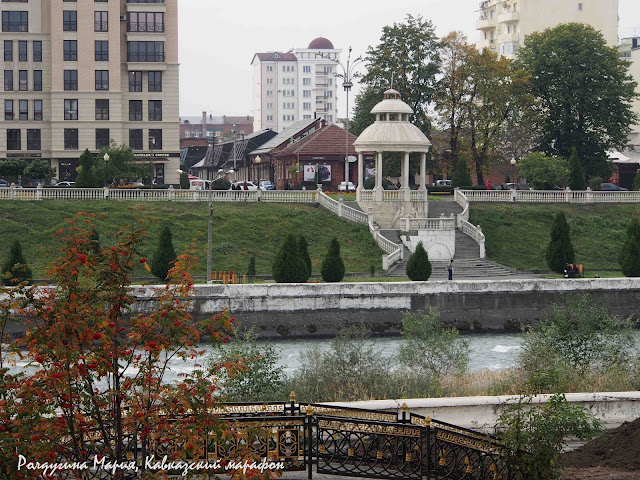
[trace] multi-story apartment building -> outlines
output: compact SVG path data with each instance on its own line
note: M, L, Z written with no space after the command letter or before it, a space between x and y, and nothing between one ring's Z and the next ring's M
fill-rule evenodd
M0 133L0 157L39 158L49 159L59 179L75 179L79 156L86 148L95 154L112 141L131 146L138 161L153 164L153 174L159 183L178 183L179 152L177 0L3 0L0 40L4 47L3 66L3 91L4 121Z
M180 117L180 141L191 139L199 139L210 140L215 137L216 143L226 140L231 139L235 136L240 137L253 133L253 125L254 121L253 117L249 115L243 116L226 116L228 115L216 116L203 110L202 116L184 116Z
M590 25L601 32L609 46L616 46L618 42L618 0L485 0L480 2L480 16L476 23L476 29L480 31L481 39L476 43L479 49L488 48L508 58L514 58L519 46L523 45L525 37L534 32L538 32L563 23L576 22Z
M254 131L269 129L280 132L297 121L311 119L317 117L333 123L337 120L337 84L335 76L341 50L335 48L328 39L320 37L313 40L307 48L298 48L286 53L275 52L255 53L252 62L254 70Z

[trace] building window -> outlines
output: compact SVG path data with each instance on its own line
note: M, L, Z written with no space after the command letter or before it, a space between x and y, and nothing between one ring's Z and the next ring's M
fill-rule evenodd
M273 84L273 78L267 78L266 81L267 84Z
M129 92L142 92L142 72L138 71L130 71L129 74Z
M164 46L164 42L160 41L131 41L127 43L127 61L132 62L165 62Z
M27 62L28 60L27 47L28 49L28 42L26 41L20 41L18 42L19 46L19 51L18 60L21 62Z
M63 40L63 61L77 61L77 40Z
M6 98L4 102L5 114L5 120L12 120L14 119L13 100L7 99Z
M184 132L184 138L190 138L190 130L189 132L188 130Z
M36 91L42 91L43 84L42 83L42 70L34 70L33 75L34 73L33 80L33 90Z
M310 98L311 96L311 90L303 90L303 97L306 98Z
M143 150L143 129L129 129L129 145L132 149L137 150Z
M162 143L162 129L149 129L149 150L160 150L163 148Z
M28 89L28 71L26 70L20 70L19 73L19 91L27 91Z
M142 109L142 100L129 100L129 121L142 121L143 114Z
M267 115L266 118L267 121L273 121L273 115Z
M109 120L109 99L95 99L95 120Z
M4 70L4 91L13 91L13 70Z
M266 107L268 109L273 109L273 103L271 102L267 102Z
M42 62L42 42L40 41L34 41L32 46L33 50L33 61L36 62Z
M148 92L162 92L162 71L148 71Z
M98 32L102 31L104 32L108 31L108 11L94 11L94 31Z
M149 121L162 121L162 101L158 100L149 100L148 105L148 117Z
M110 143L109 133L109 129L96 129L95 131L96 149L100 149L105 147L109 147Z
M578 3L578 11L582 12L583 10L583 3Z
M21 150L21 129L7 129L7 150Z
M28 100L24 99L20 99L22 100L19 100L19 120L28 120Z
M267 97L271 97L273 96L273 92L272 90L268 90L267 93ZM5 89L6 91L6 88Z
M63 10L63 31L77 31L77 10Z
M311 67L310 65L307 65L303 66L303 73L311 73Z
M13 41L11 40L4 40L4 61L13 61Z
M78 99L64 99L64 120L78 120Z
M303 110L311 110L311 104L310 102L307 102L303 103Z
M95 40L95 61L108 61L108 41L102 40Z
M34 120L39 121L43 120L43 115L42 100L34 100Z
M28 11L2 11L2 32L28 32Z
M27 129L27 150L41 150L41 129Z
M266 67L266 71L269 72L273 72L273 66L269 65Z
M77 70L64 70L64 91L78 91L78 77Z
M78 150L78 129L64 129L64 150Z
M127 32L165 32L164 17L164 13L160 12L128 12Z
M95 70L95 90L109 90L109 70Z
M311 78L303 78L303 85L308 86L312 85L311 84Z
M307 115L303 115L303 120L307 120L312 118L311 115L305 114Z

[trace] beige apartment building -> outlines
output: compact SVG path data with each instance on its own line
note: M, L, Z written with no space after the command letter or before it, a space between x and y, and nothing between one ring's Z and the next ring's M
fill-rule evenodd
M0 158L49 159L60 180L74 180L80 154L87 148L94 154L112 141L131 146L137 161L151 164L152 172L158 183L177 184L179 180L178 45L177 0L3 0L0 39L4 49L2 73L4 120L0 133Z
M476 44L479 49L487 48L509 58L515 58L518 49L524 42L525 37L534 32L539 32L563 23L575 22L589 25L600 31L610 46L618 46L618 0L485 0L480 2L479 18L476 22L476 29L480 31L481 38Z

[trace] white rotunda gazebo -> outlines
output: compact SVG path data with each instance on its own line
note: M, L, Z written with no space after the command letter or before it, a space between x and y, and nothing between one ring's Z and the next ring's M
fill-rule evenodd
M427 216L426 155L431 144L425 135L408 120L413 111L401 98L398 91L391 89L384 92L384 99L370 111L376 116L375 122L364 130L354 143L355 149L358 154L358 176L357 199L359 205L365 211L372 211L378 223L387 224L389 229L401 216ZM402 152L401 187L399 191L384 191L382 184L382 152ZM415 191L409 189L409 155L415 152L421 153L419 190ZM375 187L372 191L364 189L364 153L375 153Z

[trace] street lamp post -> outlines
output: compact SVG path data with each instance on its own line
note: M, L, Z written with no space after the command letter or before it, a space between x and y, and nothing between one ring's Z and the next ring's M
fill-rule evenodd
M512 181L517 187L516 182L517 184L515 174L516 163L517 163L515 158L513 156L512 158L510 161L510 162L512 166L512 172L513 178L512 176Z
M260 177L261 177L260 173L261 173L260 169L261 159L260 155L257 155L254 159L254 164L258 165L257 166L256 168L257 174L253 173L255 174L257 178L256 178L258 186L260 185Z
M345 182L349 183L349 100L349 92L353 85L353 80L356 67L364 61L360 56L352 62L351 57L352 48L350 45L348 52L348 56L346 66L336 59L332 59L327 57L321 52L317 53L323 58L327 58L338 64L342 68L343 74L336 73L336 77L343 77L343 87L346 94L346 107L345 128L346 132L345 145Z
M105 182L108 186L109 185L108 174L108 164L110 157L108 153L105 153L103 157L105 164Z

